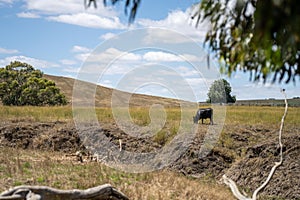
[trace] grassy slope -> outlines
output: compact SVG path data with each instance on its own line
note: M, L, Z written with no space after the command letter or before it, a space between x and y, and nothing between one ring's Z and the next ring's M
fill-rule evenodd
M141 106L144 107L148 105L151 105L159 103L167 107L175 107L179 106L179 101L175 99L164 98L160 97L146 95L138 94L133 94L130 99L130 106L134 106L137 107ZM73 87L75 80L71 78L61 77L48 75L44 75L44 77L55 82L56 84L66 96L70 103L72 100L72 95ZM95 104L98 107L110 107L111 105L111 99L113 91L111 88L104 87L99 85L96 87ZM120 99L124 98L126 95L130 95L129 93L118 91L114 91L119 93L117 93L117 95ZM81 81L78 81L85 86L89 86L90 88L94 88L93 84ZM83 94L81 99L77 99L76 101L83 102L84 100L84 96Z

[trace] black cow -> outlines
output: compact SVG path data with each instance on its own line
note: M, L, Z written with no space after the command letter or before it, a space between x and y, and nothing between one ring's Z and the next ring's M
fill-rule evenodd
M213 109L211 108L205 108L203 109L199 109L196 114L196 116L193 116L194 123L197 124L200 119L202 119L202 125L203 123L203 119L205 119L209 118L210 120L210 124L213 124Z

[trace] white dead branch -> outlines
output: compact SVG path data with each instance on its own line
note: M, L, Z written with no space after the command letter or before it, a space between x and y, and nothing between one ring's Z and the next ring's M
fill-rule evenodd
M121 153L122 149L122 141L123 140L119 139L119 150Z
M108 199L115 200L126 200L130 199L117 190L109 184L104 184L106 185L102 185L84 190L79 190L75 189L71 190L61 190L45 186L18 186L11 189L0 194L0 200L83 200L81 199L90 200L104 200Z
M279 162L275 162L275 163L270 172L267 178L263 184L255 190L252 196L252 198L247 197L241 194L235 182L229 178L224 174L222 178L223 178L224 183L229 186L232 192L237 199L242 200L256 200L257 198L258 193L269 183L276 169L282 164L283 158L283 153L282 136L282 132L285 118L287 114L288 108L288 106L286 94L284 88L282 91L284 95L285 99L285 110L281 120L281 123L279 133L279 140L280 154L280 158Z

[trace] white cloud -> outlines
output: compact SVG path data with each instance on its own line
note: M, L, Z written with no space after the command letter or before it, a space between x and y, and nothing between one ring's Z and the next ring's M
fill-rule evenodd
M86 27L92 28L113 29L124 29L128 26L122 24L117 16L117 12L116 12L110 7L104 7L101 1L97 4L99 4L97 9L86 9L85 11L82 1L74 0L63 0L65 1L57 0L46 1L36 0L25 0L26 4L26 11L18 14L19 17L30 17L32 18L40 16L40 17L44 17L49 20L64 23L76 25Z
M119 76L127 73L135 66L142 61L141 55L133 53L124 52L114 48L109 48L104 51L100 52L94 51L92 54L88 53L84 53L78 54L74 57L79 60L83 62L83 64L80 70L80 73L87 74L91 74L99 76L106 76L115 75Z
M197 77L193 77L195 78L185 78L185 79L190 85L195 86L207 87L208 86L210 81L203 78Z
M187 15L187 13L180 10L176 10L169 13L166 19L160 20L158 20L142 19L139 20L138 23L145 26L166 27L172 27L177 28L181 25L185 24L186 25L188 21L189 15Z
M270 98L283 99L284 97L282 93L281 92L281 88L285 88L286 89L286 93L288 98L292 98L294 96L299 96L299 87L295 86L293 83L289 84L281 83L282 84L276 83L272 84L271 80L269 80L264 84L262 81L258 82L254 82L249 80L249 73L246 73L239 71L231 78L227 80L230 81L230 85L232 86L232 94L236 96L238 100L253 99L266 99ZM298 85L299 81L296 84Z
M143 55L143 59L147 61L152 61L159 62L157 61L171 62L175 61L179 62L184 60L178 56L170 53L162 52L148 52Z
M107 80L101 80L99 83L100 85L111 88L113 87L112 82L113 81L109 80L105 79Z
M86 47L81 46L77 45L73 46L73 47L71 51L77 53L84 53L82 52L86 53L87 52L91 52L92 50Z
M141 94L157 96L161 96L171 98L177 98L176 94L173 94L173 91L168 89L161 85L157 85L153 84L150 83L150 84L143 85L135 90L134 92L137 93Z
M187 37L186 37L180 33L174 30L173 30L174 32L169 31L168 32L166 28L164 28L160 30L154 29L156 30L151 29L147 30L148 34L144 37L144 41L142 41L146 44L161 43L172 43L170 44L176 43L174 44L182 43L186 43L191 41L191 39Z
M72 13L82 11L83 5L78 2L70 0L63 1L57 0L46 1L34 0L26 0L26 7L29 11L30 10L45 14L53 14Z
M189 54L185 54L181 55L184 60L191 62L201 62L206 61L206 56L197 55L197 53L200 54L199 52L195 52L195 55Z
M143 59L147 61L152 61L159 62L157 61L164 62L181 62L190 61L188 62L197 61L202 61L201 59L203 58L199 57L198 57L194 55L189 54L177 55L170 53L163 52L159 51L154 52L153 50L152 52L148 52L143 55Z
M109 48L102 52L93 52L90 56L88 60L90 62L109 63L113 61L116 62L122 62L137 61L141 60L141 56L140 55L128 52L121 51L115 48Z
M85 13L77 13L75 14L67 14L55 16L48 17L47 19L54 21L66 23L80 26L93 28L110 29L123 29L127 27L121 23L118 17L113 17L111 18L99 16L93 14Z
M6 4L10 4L9 5L13 3L14 0L0 0L0 5Z
M17 16L21 18L40 18L40 16L38 14L29 12L20 12L22 13L18 13Z
M53 63L47 61L34 58L30 57L22 56L10 56L12 57L7 57L3 59L0 60L0 66L4 66L3 67L10 64L10 62L17 61L23 62L27 63L31 65L35 68L40 69L44 69L48 68L59 67L57 64Z
M90 53L79 53L81 54L77 54L75 57L76 59L83 62L84 61L90 56Z
M64 65L73 65L77 63L76 61L67 59L63 59L59 61L61 62L59 63L62 63Z
M110 32L105 34L104 34L100 36L100 39L105 40L112 39L110 38L116 37L117 34L111 33Z
M182 66L180 66L174 69L177 71L178 71L178 73L185 77L195 77L193 76L200 77L201 75L198 71L190 67Z
M72 73L78 73L80 69L81 68L66 66L68 67L64 67L62 71Z
M132 68L132 66L122 65L115 64L110 66L109 67L105 72L105 75L123 75L129 73Z
M173 69L170 67L165 67L161 68L161 66L151 65L145 65L143 66L139 66L125 74L120 80L117 85L118 89L130 92L140 92L154 95L163 96L170 96L170 92L179 98L192 100L195 97L192 86L188 82L188 81ZM167 90L162 91L163 88L169 90L169 95L163 93Z
M6 5L11 6L11 3L12 5L15 0L0 0L0 6L5 6L3 5L8 6Z
M0 3L12 3L14 1L12 0L0 0Z
M84 67L84 71L93 71L97 73L104 70L106 75L118 75L125 74L129 72L133 69L140 66L144 66L151 63L158 63L165 64L168 62L178 62L179 64L186 63L184 58L188 56L192 57L192 55L180 55L178 56L170 53L159 51L151 51L141 54L136 53L132 52L127 52L114 48L109 48L104 51L98 53L96 48L93 53L80 53L75 56L79 61L85 62ZM171 69L174 71L170 71L166 70L158 72L161 75L170 76L175 74L179 74L183 77L200 77L201 75L198 71L191 67L179 66L175 66L173 65ZM82 49L78 47L77 49ZM88 67L92 65L92 67Z
M82 46L76 45L72 47L71 52L76 53L78 54L75 55L75 59L76 59L83 62L84 61L88 58L88 55L89 57L92 51L92 49Z
M234 96L235 94L238 100L247 99L266 99L270 98L283 99L284 97L282 93L281 94L281 89L284 88L286 89L286 93L288 98L292 98L296 96L299 96L299 88L295 87L292 85L284 85L284 86L276 84L274 85L260 86L256 86L256 85L254 82L251 86L251 84L247 86L238 86L232 85L232 92Z
M29 10L40 13L40 14L51 15L68 14L72 14L81 12L85 12L97 14L101 14L101 16L109 16L116 15L116 12L114 11L109 7L104 7L102 3L99 3L97 10L93 9L84 9L83 1L73 0L63 0L65 1L57 0L46 1L36 0L25 0L26 4L26 9Z
M10 49L2 48L0 46L0 54L14 54L19 53L19 51L14 49Z
M138 20L138 24L145 27L160 27L166 29L170 29L178 32L197 41L203 41L205 35L207 30L207 24L199 24L198 28L197 29L194 25L190 23L190 11L188 8L185 12L178 10L170 12L166 18L162 20L158 20L142 19ZM148 43L155 41L159 39L161 41L159 42L170 43L182 43L191 40L188 38L182 37L178 37L178 34L173 33L175 34L172 36L169 35L171 34L165 31L159 32L155 31L155 35L152 34L154 33L149 34L150 36L145 38L145 42Z

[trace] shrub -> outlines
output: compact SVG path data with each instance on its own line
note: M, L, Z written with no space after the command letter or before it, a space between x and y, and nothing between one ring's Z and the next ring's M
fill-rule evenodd
M11 105L22 106L26 105L39 106L52 105L50 106L59 105L66 105L67 103L66 97L61 93L59 88L56 87L55 83L44 78L42 78L43 73L39 70L34 69L31 65L17 61L12 62L4 68L0 68L0 98L4 106L5 105Z

